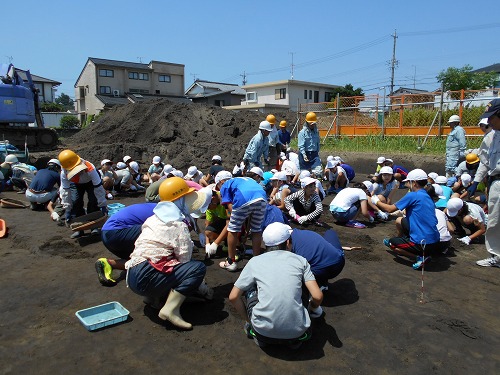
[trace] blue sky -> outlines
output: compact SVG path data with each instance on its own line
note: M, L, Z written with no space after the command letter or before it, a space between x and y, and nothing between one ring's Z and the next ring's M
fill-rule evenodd
M467 64L479 68L500 62L499 23L492 3L478 3L462 0L426 0L402 2L384 1L251 1L186 1L146 0L141 2L124 0L79 1L67 0L26 0L13 8L13 14L2 18L3 39L0 62L13 64L34 74L62 82L58 90L74 97L74 85L88 57L147 63L152 60L185 64L185 88L189 87L195 78L221 82L242 83L242 74L246 71L248 84L291 78L292 55L295 66L293 79L341 85L350 83L368 93L377 93L380 87L390 84L389 62L392 57L393 39L390 35L397 31L395 87L414 87L429 90L439 87L434 77L449 66L461 67Z

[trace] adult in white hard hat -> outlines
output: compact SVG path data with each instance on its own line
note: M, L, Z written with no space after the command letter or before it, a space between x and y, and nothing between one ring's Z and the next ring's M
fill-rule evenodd
M460 125L460 117L457 115L452 115L448 121L448 125L450 126L451 130L447 137L446 146L446 160L445 165L446 177L451 177L455 175L455 170L458 164L460 159L465 157L466 143L465 133L464 129Z
M47 168L39 170L31 182L26 192L26 197L31 203L31 209L34 210L44 207L47 203L55 198L58 194L60 179L61 165L58 159L50 159L47 164Z
M251 139L245 151L243 159L246 168L249 169L253 167L261 167L261 158L265 159L264 160L264 164L268 165L269 161L269 143L268 136L272 130L271 124L267 121L262 121L259 126L259 130L257 134Z

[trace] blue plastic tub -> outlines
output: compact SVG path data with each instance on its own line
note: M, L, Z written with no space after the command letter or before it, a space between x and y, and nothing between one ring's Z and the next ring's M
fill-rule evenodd
M118 203L107 204L108 212L108 216L111 216L115 213L126 207L124 204Z
M119 302L115 301L81 310L77 311L75 314L88 331L92 331L101 328L119 323L128 319L129 311L122 306Z

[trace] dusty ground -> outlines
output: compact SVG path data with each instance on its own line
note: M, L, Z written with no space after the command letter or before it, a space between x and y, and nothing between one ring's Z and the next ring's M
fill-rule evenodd
M46 212L0 208L0 217L7 221L9 236L0 240L2 275L0 279L0 372L6 374L31 373L90 373L109 374L119 372L128 373L223 374L276 373L325 374L329 373L354 374L489 374L498 373L500 338L498 311L499 281L497 269L477 267L473 262L486 256L484 245L463 246L454 240L454 256L437 258L424 269L424 303L421 303L421 273L413 270L410 262L396 258L385 251L381 239L394 233L394 222L383 223L368 229L342 228L334 225L326 208L322 219L336 229L345 246L362 246L363 250L346 252L347 264L340 276L332 281L324 300L325 317L313 323L313 338L298 351L262 350L244 336L241 321L227 303L227 296L239 273L230 273L217 267L218 259L207 265L207 283L216 289L213 302L184 305L181 314L195 326L192 331L182 332L159 320L155 311L145 307L140 297L128 290L123 279L116 286L109 288L100 286L94 268L94 261L101 256L112 257L96 236L71 241L69 229L55 225ZM128 153L147 167L156 153L184 172L190 164L205 171L213 154L221 154L228 168L241 160L246 144L255 133L262 116L256 113L238 114L211 107L191 106L161 102L152 102L113 110L102 116L93 126L79 133L60 147L72 147L83 157L97 164L103 157L118 160ZM75 317L76 310L118 300L131 312L128 322L89 333ZM440 158L393 154L394 161L411 169L418 165L428 171L443 172L444 159ZM357 170L357 182L374 169L377 154L341 153L342 157ZM142 197L119 199L124 204L143 202ZM55 152L33 155L34 160L58 156ZM19 195L8 191L1 196L18 199ZM195 258L202 259L204 253L195 253ZM294 123L294 116L290 116L289 123ZM278 115L278 121L288 114Z
M498 373L500 334L498 315L499 270L475 266L473 261L485 257L484 245L465 247L454 240L454 256L438 258L424 269L424 303L421 303L421 273L412 269L410 263L388 254L380 241L394 231L393 221L365 229L340 228L334 224L326 210L322 218L337 230L345 246L362 246L363 250L346 252L346 267L337 279L332 280L324 301L325 317L314 322L313 338L297 352L260 349L242 333L242 322L228 304L227 296L238 275L218 268L216 260L208 265L207 282L216 289L213 302L183 305L183 317L194 324L193 332L181 332L156 318L156 312L146 307L140 297L128 290L124 281L111 288L100 286L94 268L94 261L101 256L112 257L96 236L71 241L69 229L54 225L47 212L0 208L0 216L8 222L9 236L0 240L0 254L2 261L0 324L0 370L5 374L30 373L164 373L169 370L178 373L316 373L401 374L445 373L449 374ZM120 301L131 313L127 322L95 332L87 332L74 315L78 310L110 301ZM141 197L120 199L120 203L129 204L143 201ZM2 197L19 198L14 192L6 192ZM202 259L201 251L194 256Z

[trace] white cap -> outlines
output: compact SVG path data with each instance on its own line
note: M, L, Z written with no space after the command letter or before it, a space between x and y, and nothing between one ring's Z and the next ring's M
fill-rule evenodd
M341 163L338 161L333 159L329 161L328 160L326 167L329 168L333 168L339 165Z
M257 167L254 167L250 169L249 172L259 175L262 179L263 177L263 170L261 168Z
M159 164L161 161L161 157L159 156L154 156L152 162L154 164Z
M428 177L435 181L436 179L439 175L435 172L432 172L428 174Z
M466 187L470 185L471 181L472 178L470 174L466 173L465 173L460 176L460 177L463 186Z
M393 163L393 160L389 158L387 158L386 157L385 162L388 162Z
M125 169L127 167L125 163L123 162L118 162L116 166L118 170L119 169Z
M373 191L373 184L369 181L363 181L363 183L369 192L372 193Z
M488 118L483 118L479 121L478 125L489 125L488 120Z
M435 183L436 184L432 184L432 185L437 196L441 199L445 199L445 198L442 187L439 184Z
M126 163L132 159L131 156L126 155L125 157L124 155L123 162Z
M336 156L332 159L338 161L340 163L344 162L344 161L340 156Z
M326 160L327 160L327 162L335 159L334 158L332 155L329 155Z
M172 171L173 169L172 165L168 164L166 165L165 165L163 169L163 173L166 175Z
M212 161L217 160L217 161L221 161L221 159L222 161L221 156L217 155L215 155L212 157Z
M311 184L316 183L316 179L310 177L306 177L302 179L301 180L301 187L303 188Z
M174 169L168 174L170 174L177 177L183 178L184 176L183 172L180 170Z
M274 174L273 175L278 172L276 169L271 169L270 172Z
M261 122L259 126L259 129L264 130L266 130L270 132L272 131L272 127L270 123L269 122L264 120L264 121Z
M311 175L310 171L306 170L301 170L299 176L299 180L301 180L305 178L310 177Z
M276 173L270 179L270 180L274 180L287 181L287 175L285 171L281 171Z
M447 182L447 178L444 176L438 176L433 180L438 184L446 184Z
M451 198L447 203L447 212L449 217L455 217L458 213L458 212L463 206L463 201L459 198Z
M388 166L385 166L380 169L379 174L392 174L390 175L394 174L393 170L392 168Z
M103 159L101 162L101 166L105 166L104 165L111 162L111 160L107 159ZM51 160L53 160L52 158ZM50 164L50 161L49 162Z
M54 158L55 159L50 159L47 164L47 165L51 164L55 164L61 167L61 164L59 160Z
M290 237L293 230L290 226L279 222L273 222L266 227L262 234L262 240L266 246L276 246L281 244L287 241Z
M428 176L427 176L426 172L421 169L414 169L408 173L407 178L403 180L403 182L410 181L416 181L427 180Z
M221 181L223 180L227 180L232 178L233 177L231 173L232 172L226 171L219 171L215 177L215 181L216 185Z
M385 157L381 156L382 157L378 157L377 160L377 164L381 164L385 162L386 158L385 160Z
M188 171L186 175L187 178L191 178L196 174L197 174L198 171L196 166L190 166L188 169Z
M137 162L133 161L130 163L130 167L137 173L139 173L139 166Z
M454 115L450 116L450 117L448 121L448 123L460 122L460 117L457 115Z

